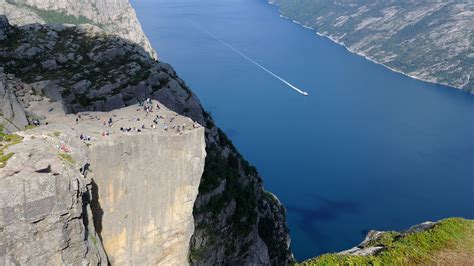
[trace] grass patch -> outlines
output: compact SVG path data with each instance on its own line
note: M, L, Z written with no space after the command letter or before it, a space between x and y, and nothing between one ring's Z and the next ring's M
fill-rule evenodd
M94 234L89 233L89 236L95 246L97 246L97 240Z
M14 154L15 153L12 153L4 154L5 149L13 145L20 143L23 139L24 138L20 136L15 134L6 134L1 131L0 132L0 168L4 168L6 166L7 162Z
M449 218L441 221L431 228L421 232L405 234L394 232L387 232L376 240L366 246L384 246L383 250L375 255L363 256L332 254L325 254L310 260L304 262L300 265L404 265L427 264L436 261L436 257L440 252L447 251L452 251L464 254L466 253L474 255L474 221L460 218Z
M29 130L37 127L34 125L27 125L26 127L25 125L25 130Z
M0 155L0 168L4 168L6 166L7 162L14 154L15 153L9 153L5 155Z
M189 261L192 262L196 262L203 258L203 250L201 249L191 249L190 253L189 254Z
M61 154L60 152L59 157L62 159L66 161L71 164L75 164L75 161L70 154L62 153Z
M55 137L58 137L62 134L60 132L56 131L54 131L53 134Z

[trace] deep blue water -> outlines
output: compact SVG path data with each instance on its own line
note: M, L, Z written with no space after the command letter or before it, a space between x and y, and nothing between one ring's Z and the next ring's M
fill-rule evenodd
M265 187L276 194L287 208L293 251L299 260L320 254L349 248L360 242L368 229L399 230L420 222L454 216L474 218L474 96L454 89L415 80L389 70L350 53L340 46L280 17L277 9L262 0L132 0L144 29L162 60L171 63L180 75L201 99L202 103L249 161L257 166L264 179ZM211 32L249 56L310 94L304 97L250 63L225 46L194 26L190 21Z

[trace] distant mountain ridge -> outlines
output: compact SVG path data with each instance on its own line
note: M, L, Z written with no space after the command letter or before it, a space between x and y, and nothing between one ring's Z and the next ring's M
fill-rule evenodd
M322 35L344 46L350 51L382 64L391 69L421 80L442 84L466 90L474 94L474 84L471 76L474 71L474 53L472 46L474 35L474 1L386 1L370 0L366 1L346 0L325 1L303 0L298 1L286 0L270 0L270 3L278 5L283 16L293 19L304 26L312 28Z
M127 0L52 0L48 1L40 0L2 0L0 3L0 13L9 14L10 23L18 25L23 25L33 23L56 24L62 24L66 23L73 24L92 24L109 33L112 33L120 37L138 44L144 48L153 58L157 58L157 53L152 47L148 39L143 31L136 15L135 11Z

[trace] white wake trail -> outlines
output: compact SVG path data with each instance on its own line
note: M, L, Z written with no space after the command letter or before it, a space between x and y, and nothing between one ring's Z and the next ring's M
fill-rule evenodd
M188 19L187 20L198 29L204 32L224 45L242 57L266 72L272 76L276 78L294 90L303 95L307 96L309 94L306 92L301 90L287 81L281 77L277 75L265 67L249 57L244 54L237 49L217 36L205 29L201 27L192 21Z

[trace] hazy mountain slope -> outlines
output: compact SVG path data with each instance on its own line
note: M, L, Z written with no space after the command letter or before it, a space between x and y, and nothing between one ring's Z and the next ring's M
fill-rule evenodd
M305 26L313 28L321 35L329 37L336 42L344 45L352 52L362 55L395 70L420 79L432 82L444 84L474 92L474 85L471 77L474 72L474 52L472 46L474 35L474 1L417 1L411 0L393 1L371 0L364 1L348 0L323 1L317 0L271 0L270 2L278 5L283 16L293 19Z
M50 24L62 24L66 23L73 24L93 24L108 32L141 45L152 57L156 58L157 56L148 39L145 35L137 18L135 11L127 0L51 0L47 1L41 0L0 0L0 14L8 14L10 23L19 25L23 25L36 22Z

